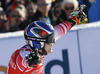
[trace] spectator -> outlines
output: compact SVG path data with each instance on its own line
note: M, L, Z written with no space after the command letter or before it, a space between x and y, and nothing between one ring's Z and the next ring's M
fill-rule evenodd
M22 27L24 26L23 22L25 19L25 15L23 11L19 8L15 8L13 12L11 14L11 20L7 21L6 25L5 23L6 32L11 32L21 30L25 29Z
M96 3L92 4L92 5L89 10L88 14L89 22L93 22L100 21L100 0L97 0Z
M15 8L20 8L22 12L23 11L25 13L22 13L26 16L24 16L25 20L27 16L27 11L25 6L22 4L19 5Z
M40 20L47 22L51 24L52 24L52 16L50 12L51 6L51 2L53 1L49 0L37 0L37 4L38 6L37 11L34 15L32 19L33 21Z
M4 31L4 24L5 24L7 20L7 16L6 16L5 12L1 6L0 8L0 33Z
M66 16L66 15L62 6L61 3L56 3L52 9L53 20L54 26L60 23L65 21L67 19Z
M9 4L9 8L8 6L7 11L9 11L10 14L17 6L23 5L26 6L27 4L30 0L14 0L10 6ZM7 20L10 20L11 19L11 15L9 14L7 14L8 16Z
M16 8L17 4L16 0L13 0L13 3L11 0L12 4L10 6L8 3L8 8L7 6L6 11L9 11L7 13L8 19L7 17L8 22L11 18L11 12ZM10 2L9 1L9 3L10 3Z
M37 9L37 5L35 3L31 2L27 4L29 5L26 6L27 12L27 18L24 23L26 24L25 27L32 22L32 18L35 13L36 13Z
M8 7L12 5L15 0L4 0L5 2L5 9L6 11Z
M21 4L25 6L26 6L29 0L16 0L16 1L17 4Z
M77 0L64 0L62 3L62 5L64 8L66 15L67 20L71 12L76 11L74 10L78 10L78 8L79 4ZM88 18L87 18L81 23L79 24L82 24L88 23ZM84 12L85 12L85 11L84 10Z
M6 14L8 18L11 12L11 7L13 6L8 6L6 9ZM10 16L10 18L11 18L11 17Z
M31 19L34 14L36 13L37 9L37 5L35 3L31 2L26 6L28 17L28 19Z
M6 0L0 0L0 6L3 8L4 12L6 7L5 6Z
M79 0L79 5L83 5L82 4L86 5L86 7L84 11L86 14L87 15L88 15L88 11L91 6L92 5L94 1L92 0Z
M67 20L69 16L71 12L72 12L78 9L78 1L76 0L63 0L62 5L64 8L66 15Z

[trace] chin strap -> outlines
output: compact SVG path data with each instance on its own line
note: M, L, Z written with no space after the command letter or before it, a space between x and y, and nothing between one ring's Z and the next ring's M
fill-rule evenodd
M44 45L41 49L42 49L42 55L47 55L47 53L44 47L45 47L45 42Z
M32 50L34 51L36 49L33 47L31 47L31 45L29 45Z
M42 49L41 47L42 50L42 54L40 51L39 53L43 55L47 55L47 53L44 47ZM33 51L36 49L34 48L29 45ZM45 46L45 45L44 44L44 46Z

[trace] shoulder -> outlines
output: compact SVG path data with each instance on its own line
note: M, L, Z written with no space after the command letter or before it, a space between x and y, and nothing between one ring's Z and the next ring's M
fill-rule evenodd
M18 50L20 50L19 54L19 56L20 54L23 59L27 54L31 53L29 52L33 50L29 47L31 46L26 45L24 46L23 47Z
M21 55L21 57L24 57L26 54L31 53L29 52L33 50L28 46L26 45L22 47L21 48L16 50L12 55L13 58L17 58L17 56Z

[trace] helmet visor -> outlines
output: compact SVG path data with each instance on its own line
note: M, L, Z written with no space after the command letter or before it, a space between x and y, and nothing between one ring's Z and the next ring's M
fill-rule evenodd
M53 33L47 37L46 43L49 44L54 44L55 42L55 40L54 33Z

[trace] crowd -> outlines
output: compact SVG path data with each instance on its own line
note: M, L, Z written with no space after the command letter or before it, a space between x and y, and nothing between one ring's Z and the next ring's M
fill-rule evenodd
M39 20L41 20L49 23L53 25L54 26L68 19L69 16L71 12L72 12L79 9L78 7L82 4L85 4L86 6L85 10L83 11L87 14L87 18L81 23L88 23L98 21L100 20L100 5L99 7L100 0L0 0L0 33L12 32L16 31L23 30L25 29L27 25L34 21Z

